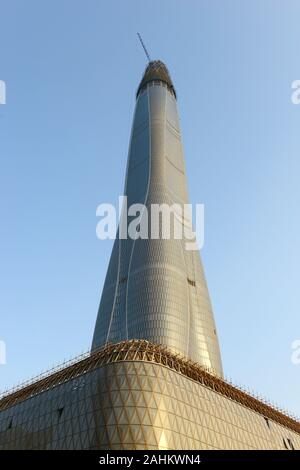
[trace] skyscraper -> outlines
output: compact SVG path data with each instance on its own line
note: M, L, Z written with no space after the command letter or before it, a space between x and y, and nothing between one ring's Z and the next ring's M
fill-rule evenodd
M150 232L148 239L116 239L113 249L102 295L93 341L93 350L109 342L116 342L128 339L144 339L167 346L173 351L190 358L222 377L222 368L218 340L208 291L199 252L186 249L187 238L175 239L171 230L169 239L163 239L160 229L160 238L153 239ZM177 106L175 89L166 66L160 61L152 61L148 65L138 88L128 158L125 188L128 206L139 203L144 205L150 214L152 204L182 207L188 203L188 195L185 165ZM180 214L174 214L182 228L191 223L184 215L182 210ZM124 221L127 226L130 222L130 216Z
M223 377L218 341L207 287L198 251L186 250L187 234L184 238L117 238L114 245L103 290L91 351L70 363L47 373L3 395L0 401L0 449L284 449L289 450L300 449L300 422L227 382ZM129 207L139 203L149 210L153 204L177 205L175 216L181 226L191 231L191 219L177 209L188 202L185 170L176 101L176 93L165 65L159 61L149 62L137 92L137 100L130 144L125 187ZM131 222L130 214L122 220L119 232Z

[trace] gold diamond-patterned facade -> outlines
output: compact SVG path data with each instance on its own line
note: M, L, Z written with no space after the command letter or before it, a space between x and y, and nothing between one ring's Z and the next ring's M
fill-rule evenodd
M176 356L165 348L143 341L129 341L108 347L83 360L13 393L0 401L0 449L176 449L300 449L300 423L214 376L190 361Z

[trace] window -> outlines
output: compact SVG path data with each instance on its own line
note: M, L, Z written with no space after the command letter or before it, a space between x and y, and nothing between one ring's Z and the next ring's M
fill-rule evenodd
M64 407L60 407L62 408L58 408L57 410L59 418L61 417L62 413L63 413Z
M270 423L268 418L266 417L264 417L266 423L269 429L270 429Z
M196 285L195 281L191 280L192 279L187 278L187 281L190 285L195 286Z
M127 281L127 277L123 277L121 278L120 278L119 282L120 284L126 282Z
M292 442L288 437L287 440L287 441L291 450L295 450Z
M289 446L288 448L285 438L283 438L283 442L285 449L289 450Z

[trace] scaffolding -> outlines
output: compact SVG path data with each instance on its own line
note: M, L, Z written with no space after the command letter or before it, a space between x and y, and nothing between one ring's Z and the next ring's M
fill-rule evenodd
M36 378L0 395L0 411L13 406L36 395L108 364L125 361L143 361L161 365L173 370L230 399L258 413L264 417L274 421L300 434L300 422L293 417L280 410L273 405L267 403L225 380L215 375L205 368L183 356L178 355L161 345L152 343L146 340L133 340L124 341L114 344L108 343L100 349L86 353L61 366L49 371L42 376Z

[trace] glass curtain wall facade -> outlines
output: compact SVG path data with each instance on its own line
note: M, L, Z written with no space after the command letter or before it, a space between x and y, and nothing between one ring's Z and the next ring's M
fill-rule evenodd
M218 339L209 295L199 252L188 250L186 244L191 222L190 218L177 210L176 221L186 231L182 239L175 239L171 230L169 239L163 239L161 235L159 239L125 239L117 238L113 248L101 299L93 340L92 349L96 349L108 342L116 342L128 339L145 339L167 346L173 351L191 358L209 369L216 374L222 376L222 367ZM188 202L188 195L185 165L175 90L166 66L161 61L152 61L147 67L138 89L131 136L125 184L125 191L128 207L134 204L142 204L148 209L143 216L149 215L153 204L159 205L166 204L171 207L183 208ZM128 216L125 220L125 228L130 224L132 217ZM152 228L149 216L149 234Z

